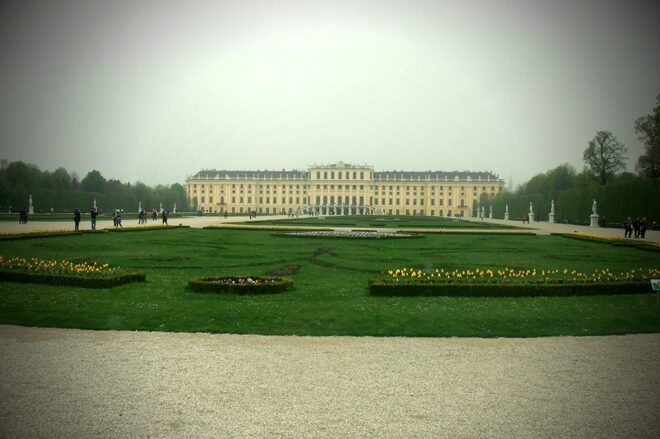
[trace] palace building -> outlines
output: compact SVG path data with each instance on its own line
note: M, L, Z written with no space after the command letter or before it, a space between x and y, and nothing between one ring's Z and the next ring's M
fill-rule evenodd
M441 216L469 216L484 197L492 197L503 191L504 183L498 176L489 172L397 171L375 171L371 165L353 165L339 162L334 164L309 166L309 170L255 171L204 170L186 179L186 193L191 205L204 212L217 213L245 213L252 211L262 214L362 215L367 214Z

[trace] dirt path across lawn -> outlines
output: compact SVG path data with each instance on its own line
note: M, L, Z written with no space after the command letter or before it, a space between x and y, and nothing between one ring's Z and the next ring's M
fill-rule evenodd
M660 334L595 337L564 337L519 339L254 336L74 330L4 326L0 328L0 438L473 438L478 437L571 438L655 438L660 430Z

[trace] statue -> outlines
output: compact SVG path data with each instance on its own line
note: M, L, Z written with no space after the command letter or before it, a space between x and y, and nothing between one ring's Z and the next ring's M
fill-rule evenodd
M592 209L592 213L590 216L590 226L593 227L600 227L599 220L599 216L597 213L597 203L595 199L593 199Z
M493 219L493 209L491 204L489 211L489 219Z
M530 202L529 211L530 215L531 214L535 213L533 211L533 207L532 202Z
M593 199L592 210L592 214L597 215L597 203L595 199Z
M535 221L535 214L534 214L532 202L530 202L528 217L528 224L531 220L531 222Z
M29 198L29 203L28 212L29 214L33 214L34 212L32 200L32 195L30 195Z
M141 201L139 201L138 210L138 212L142 212Z
M159 213L162 213L163 209L162 206L162 202L160 202Z
M549 214L548 221L551 223L555 223L556 221L555 203L553 199L551 202L551 210Z
M171 213L176 213L176 202L174 202L173 205L173 212Z
M97 209L95 208L97 208L96 199L94 199L93 202L93 208Z
M505 209L504 220L508 220L507 221L510 219L509 208L507 203L505 206Z

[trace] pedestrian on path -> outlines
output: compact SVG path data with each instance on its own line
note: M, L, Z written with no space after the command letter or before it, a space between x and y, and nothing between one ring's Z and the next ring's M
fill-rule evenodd
M91 228L92 230L96 230L96 221L98 213L96 207L93 207L90 213L91 219Z
M77 207L74 213L74 218L73 216L75 226L75 230L79 230L79 224L81 220L81 214L79 209Z

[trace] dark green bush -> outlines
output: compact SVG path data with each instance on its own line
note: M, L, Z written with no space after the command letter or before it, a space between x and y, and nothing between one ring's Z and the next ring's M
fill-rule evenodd
M420 283L394 282L379 280L369 280L369 288L371 296L441 296L464 297L500 297L579 296L628 294L639 294L651 292L650 283L644 282L598 283L523 284L470 284L418 282Z
M40 273L34 273L5 270L0 270L0 280L5 281L32 283L37 283L55 285L65 285L89 288L108 288L117 286L132 282L139 282L147 280L145 274L139 273L130 273L113 276L99 278L68 275Z
M293 286L293 281L287 278L275 277L243 276L214 276L210 277L202 277L189 279L188 284L194 290L204 292L239 294L243 295L272 294L278 293L287 290ZM246 279L249 278L260 282L255 284L249 283L240 284L220 282L225 279Z
M119 227L104 229L111 232L133 232L166 230L170 230L186 228L191 228L187 225L162 225L157 225L144 226L124 227Z
M0 235L0 241L7 240L18 240L23 239L42 238L63 236L78 235L82 234L82 231L77 231L73 230L71 231L63 231L41 232L32 232L20 233L12 234Z

